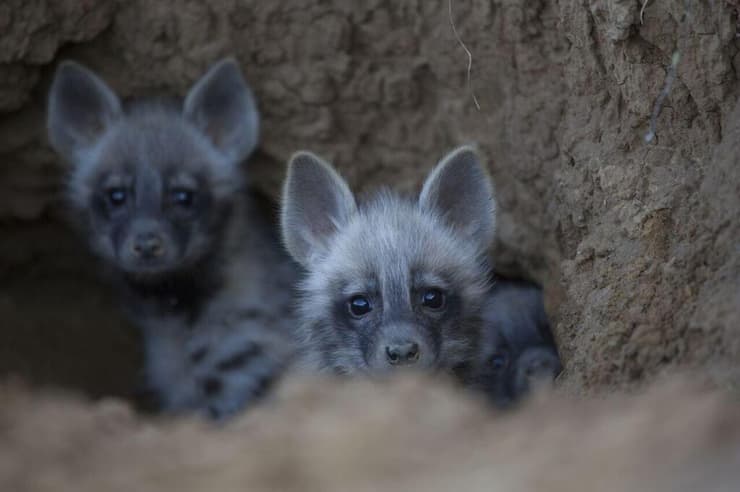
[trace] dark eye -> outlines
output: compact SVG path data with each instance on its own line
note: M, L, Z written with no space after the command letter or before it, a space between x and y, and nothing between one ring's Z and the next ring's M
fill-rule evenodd
M176 189L172 191L172 198L173 202L180 206L185 207L189 207L192 205L194 198L194 192L190 190L182 189Z
M430 288L425 291L422 298L422 305L428 308L436 310L440 309L444 306L445 302L445 298L444 294L441 290L434 288Z
M111 205L117 207L122 205L126 202L127 196L127 191L123 188L112 188L107 190L107 196L109 201Z
M362 295L354 295L348 302L348 308L351 314L356 317L361 317L365 315L371 311L372 307L368 298Z
M494 353L490 360L491 367L495 370L498 371L502 370L506 368L508 364L508 355L504 352L498 352Z

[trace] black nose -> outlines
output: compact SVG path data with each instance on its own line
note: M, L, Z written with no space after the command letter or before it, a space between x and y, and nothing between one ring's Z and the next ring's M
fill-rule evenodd
M158 234L154 233L144 233L136 236L133 242L133 250L136 255L143 258L161 257L164 252L164 245L162 237Z
M414 342L404 342L400 343L394 344L385 347L388 362L392 365L406 365L415 363L418 361L420 356L419 345Z

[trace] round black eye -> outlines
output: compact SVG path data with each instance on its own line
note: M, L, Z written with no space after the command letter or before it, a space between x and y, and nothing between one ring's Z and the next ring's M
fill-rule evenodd
M508 355L503 352L494 353L490 360L491 365L494 370L498 371L502 370L506 368L508 364Z
M351 314L356 317L360 317L365 315L371 311L372 307L367 297L360 295L354 295L348 302L348 307Z
M127 193L125 189L121 188L110 188L107 192L108 199L111 205L115 206L119 206L123 205L126 201L127 197Z
M435 288L431 288L426 290L423 295L422 302L423 306L432 309L440 309L444 306L445 302L445 298L444 293L440 290Z
M185 207L189 207L192 205L194 198L194 192L189 190L181 189L177 189L172 191L172 198L175 203L181 206Z

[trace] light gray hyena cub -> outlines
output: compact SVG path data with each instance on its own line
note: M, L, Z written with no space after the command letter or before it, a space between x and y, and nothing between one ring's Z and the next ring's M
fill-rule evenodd
M243 182L240 164L257 146L259 116L253 97L234 60L224 60L215 65L194 85L181 105L150 101L124 106L114 92L97 76L77 63L65 62L57 70L50 92L48 122L51 145L74 166L69 181L69 200L94 252L102 259L123 292L126 309L143 332L147 385L161 409L168 411L194 410L218 418L234 413L263 393L285 365L292 352L289 307L295 272L293 264L283 252L273 226Z
M304 297L299 314L304 337L302 362L311 368L342 374L380 372L405 366L454 372L472 355L477 341L479 311L488 290L489 268L486 261L486 252L495 234L495 204L491 182L472 147L461 147L445 157L426 180L418 200L408 200L386 191L358 205L346 182L326 163L312 153L300 152L291 159L284 189L282 216L282 232L285 245L294 258L306 268L307 276L301 285Z
M498 406L508 406L525 396L533 385L550 383L560 373L561 365L556 346L544 308L542 290L530 282L497 278L484 304L482 311L481 337L476 354L466 366L463 379L469 387L482 391Z

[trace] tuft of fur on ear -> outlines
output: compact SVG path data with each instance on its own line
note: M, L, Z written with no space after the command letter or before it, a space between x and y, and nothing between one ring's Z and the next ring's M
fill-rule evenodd
M84 66L71 61L64 61L58 66L51 86L48 104L47 125L49 140L53 148L71 163L77 163L81 153L89 149L122 113L120 100L104 81Z
M184 102L183 113L184 117L206 136L218 151L234 163L239 163L251 154L257 146L259 135L259 114L252 91L246 83L236 61L230 57L215 64L189 91Z
M488 249L493 241L495 232L495 201L492 183L488 174L480 162L476 149L471 146L463 146L454 150L442 159L426 180L419 198L419 203L422 209L439 213L448 224L461 234L473 241L477 242L481 249Z
M288 165L287 177L284 184L281 211L281 228L284 244L294 259L304 266L309 266L312 259L326 253L329 241L339 228L346 224L357 209L354 197L347 184L330 165L314 154L303 151L293 155Z

